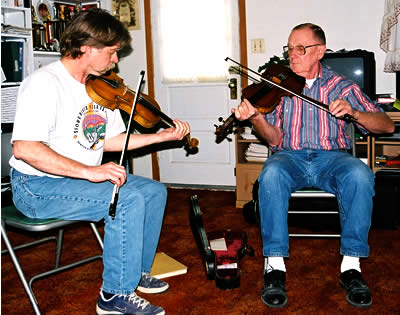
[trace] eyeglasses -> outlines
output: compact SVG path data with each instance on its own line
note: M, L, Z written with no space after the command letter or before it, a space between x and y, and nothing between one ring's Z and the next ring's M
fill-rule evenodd
M306 53L306 48L314 47L315 46L319 46L323 44L312 44L314 45L309 45L305 46L301 45L291 46L283 46L283 52L286 53L291 53L294 51L296 54L301 55L305 55Z

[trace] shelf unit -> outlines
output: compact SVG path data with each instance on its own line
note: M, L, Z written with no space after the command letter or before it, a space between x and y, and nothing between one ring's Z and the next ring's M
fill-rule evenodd
M262 169L264 162L259 162L247 161L246 158L245 153L251 143L262 143L257 139L243 139L241 135L243 133L243 129L239 128L235 136L236 152L236 166L235 170L236 180L236 207L241 208L249 201L252 199L252 191L253 185L257 179Z
M34 44L34 69L36 70L41 67L58 60L61 56L59 49L61 35L67 24L69 19L75 14L74 8L78 5L81 9L95 6L100 7L100 1L84 0L51 0L47 1L39 0L32 0L32 9L35 13L36 17L33 22ZM40 18L39 11L38 6L45 4L47 5L49 14L49 20Z
M33 60L33 48L31 28L31 10L22 6L1 6L1 15L2 29L1 36L2 72L1 95L1 119L2 143L5 134L11 132L15 114L16 104L16 100L20 82L34 71Z
M370 135L370 148L371 153L370 166L374 173L380 170L400 170L400 166L387 166L385 165L381 166L377 165L376 160L376 156L382 156L395 157L400 155L400 138L396 137L377 135ZM386 112L391 119L396 123L396 126L400 125L400 112Z

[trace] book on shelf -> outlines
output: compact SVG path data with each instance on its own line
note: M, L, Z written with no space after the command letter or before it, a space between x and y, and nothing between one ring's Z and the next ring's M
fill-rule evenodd
M391 97L379 97L378 99L377 97L377 102L381 104L392 103L393 103L397 100L395 98Z
M163 252L157 252L151 270L150 275L156 278L160 279L187 273L187 267L173 258L169 256Z
M386 166L395 166L399 167L400 165L400 155L399 155L395 157L392 157L388 158L386 162Z
M255 143L251 143L248 148L248 151L251 152L256 152L261 153L268 154L268 147L266 145L262 144Z
M5 86L7 87L2 87L1 92L1 123L13 123L14 121L16 110L17 97L19 88L19 86Z
M245 153L246 160L248 161L252 161L256 162L265 161L268 157L268 148L266 145L262 144L255 143L251 143Z
M241 134L242 139L251 140L257 140L257 138L254 133L253 135L252 128L250 127L245 127L244 126L243 131Z
M24 40L10 40L8 41L2 41L1 46L1 64L2 70L5 76L6 82L18 82L22 81L23 77L23 67L24 45Z

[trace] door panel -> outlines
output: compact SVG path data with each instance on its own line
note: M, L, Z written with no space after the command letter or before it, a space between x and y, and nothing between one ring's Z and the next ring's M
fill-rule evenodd
M233 77L237 79L237 86L240 87L240 76L233 74L224 82L212 83L164 84L161 77L161 64L159 52L155 51L154 55L155 83L155 96L162 109L172 118L187 121L191 127L191 137L199 139L199 150L197 154L186 156L185 150L178 148L159 151L160 180L164 183L171 183L191 185L236 186L234 171L235 165L235 151L234 142L224 141L218 145L215 141L215 124L219 124L218 117L227 118L231 113L231 108L237 107L239 99L231 99L231 92L228 86L229 80ZM238 21L233 22L235 37L235 55L229 57L239 60L239 45L238 18L234 18ZM158 41L157 27L153 26L154 41ZM234 9L237 10L237 2L229 1ZM222 58L221 63L226 63Z

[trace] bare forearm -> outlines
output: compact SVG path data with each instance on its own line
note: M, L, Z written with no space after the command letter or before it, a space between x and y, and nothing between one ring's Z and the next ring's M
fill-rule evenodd
M280 129L273 126L268 123L265 119L263 115L259 113L255 116L254 117L249 119L252 124L254 129L258 136L265 140L269 145L274 146L278 145L281 141L282 137L282 133Z
M361 125L371 133L392 133L394 130L394 124L392 120L388 117L386 113L382 112L363 112L354 110L348 102L342 99L338 99L331 102L329 108L331 114L337 117L341 117L347 114L349 114L355 118L357 123Z
M16 158L20 159L39 170L43 172L55 175L79 178L85 178L86 165L70 159L57 153L46 145L40 142L34 141L15 141L13 144L13 153Z
M131 134L129 137L128 150L132 150L152 144L162 142L161 137L157 134ZM127 134L123 133L114 137L110 139L105 139L104 150L106 152L115 152L122 151L123 147L125 143L126 135Z
M126 180L126 171L124 167L112 162L110 162L97 166L89 166L68 158L57 153L46 145L40 142L30 141L15 141L13 145L13 152L15 157L22 160L30 165L43 172L59 176L83 179L93 182L101 182L108 181L119 186L123 185Z
M149 145L169 141L179 140L183 139L186 135L190 133L190 127L188 123L177 120L173 121L175 127L168 128L161 131L157 133L147 134L130 134L129 139L127 150L131 150L143 147ZM124 133L105 140L104 147L104 151L113 152L118 151L122 151L125 143L126 138L126 134Z
M363 126L369 131L373 133L390 133L394 132L394 122L388 117L386 113L382 112L377 112L373 113L369 112L358 112L358 111L353 114L357 118L357 122Z
M235 114L235 118L240 121L249 120L253 126L256 133L260 137L264 140L270 145L274 146L279 145L282 139L282 131L274 126L273 126L266 121L264 115L255 108L252 105L247 99L243 99L241 103L237 108L232 110Z

